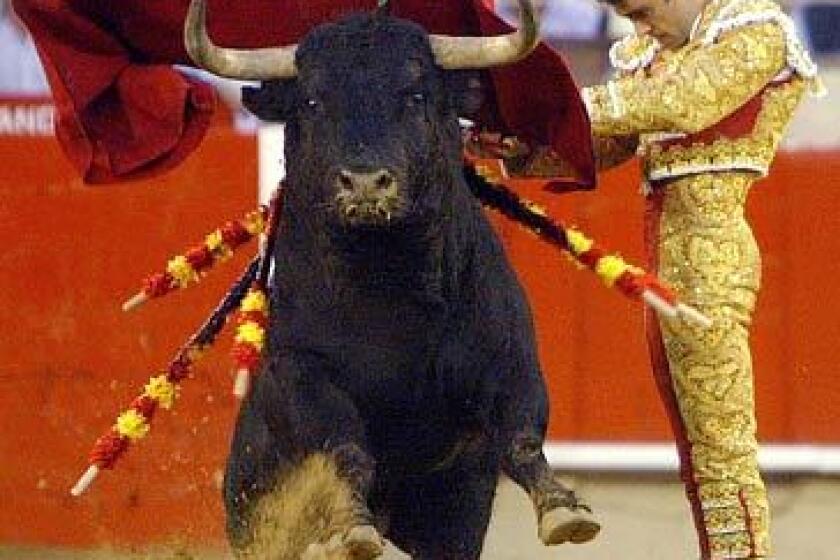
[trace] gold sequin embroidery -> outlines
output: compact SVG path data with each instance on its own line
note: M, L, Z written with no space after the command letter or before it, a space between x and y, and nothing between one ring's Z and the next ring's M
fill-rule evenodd
M712 318L714 322L711 329L701 329L678 320L661 320L663 339L681 415L691 447L693 475L698 486L704 525L713 559L763 557L769 553L769 513L764 486L758 470L752 370L748 328L760 280L760 259L755 241L744 214L744 206L755 175L748 173L731 172L693 175L675 180L665 188L660 229L659 260L661 277L674 287L683 299Z

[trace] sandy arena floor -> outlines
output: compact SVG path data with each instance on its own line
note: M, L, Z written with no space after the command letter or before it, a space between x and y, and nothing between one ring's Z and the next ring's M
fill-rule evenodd
M631 478L614 476L593 476L585 478L568 477L568 481L590 500L600 514L604 527L597 541L584 545L566 545L551 549L543 547L536 538L534 516L526 496L507 480L500 483L495 512L487 538L483 560L693 560L697 558L692 527L682 495L682 488L670 478ZM777 560L837 560L840 556L840 478L793 478L771 480L771 497L774 519L774 540ZM151 552L143 554L122 554L111 551L79 552L20 549L0 546L0 560L220 560L227 556L220 553ZM406 559L405 555L390 549L384 560Z

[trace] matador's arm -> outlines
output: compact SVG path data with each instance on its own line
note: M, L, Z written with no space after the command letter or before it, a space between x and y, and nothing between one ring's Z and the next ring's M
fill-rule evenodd
M658 132L691 133L702 130L720 121L753 97L786 67L786 44L784 31L776 23L767 22L742 26L722 34L716 42L706 46L699 45L681 57L679 63L672 66L659 67L653 72L638 72L618 78L606 84L584 89L584 97L589 108L594 136L611 136Z

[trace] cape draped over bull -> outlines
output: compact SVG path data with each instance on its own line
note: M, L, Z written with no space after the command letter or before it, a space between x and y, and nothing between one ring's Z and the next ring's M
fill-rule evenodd
M122 0L116 3L88 0L12 0L15 9L31 32L47 74L56 104L56 134L60 143L86 183L109 183L157 174L176 166L199 145L215 111L213 88L176 70L171 64L192 65L181 38L188 0ZM554 189L591 188L595 185L595 167L587 114L576 85L561 56L542 42L528 58L515 65L488 69L480 74L486 94L476 120L481 126L506 135L515 135L531 145L551 148L565 163L563 172L542 179ZM248 0L209 0L208 32L220 44L242 48L265 47L295 43L312 27L357 10L372 10L377 0ZM452 35L496 35L512 29L493 13L488 0L390 0L392 15L414 21L432 33Z

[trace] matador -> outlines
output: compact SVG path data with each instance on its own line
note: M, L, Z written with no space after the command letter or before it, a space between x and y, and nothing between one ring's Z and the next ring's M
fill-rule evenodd
M612 46L609 57L618 72L611 81L584 90L601 167L609 167L637 153L642 157L645 203L645 236L649 265L688 302L713 319L713 327L705 330L678 320L646 316L647 337L655 378L677 442L682 477L693 514L703 560L765 558L770 552L768 500L758 465L752 363L748 339L750 323L760 283L760 253L744 211L751 185L767 174L785 128L804 93L821 89L816 69L796 35L791 19L771 0L625 0L611 5L635 23L635 32Z

